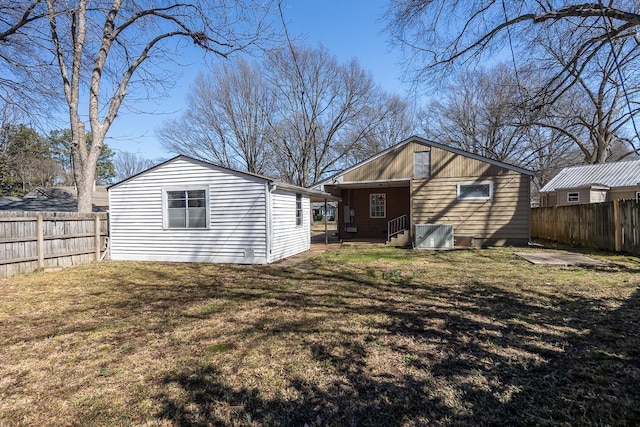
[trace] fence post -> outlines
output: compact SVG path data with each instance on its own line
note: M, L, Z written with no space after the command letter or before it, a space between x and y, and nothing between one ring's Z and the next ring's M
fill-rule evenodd
M614 200L613 203L614 227L614 248L616 252L620 252L622 248L622 240L620 211L619 204L619 200Z
M37 247L38 265L38 269L44 269L44 227L43 214L38 214L37 217L36 229L37 239Z
M100 261L101 256L100 245L101 240L100 237L100 218L98 214L95 214L94 224L95 237L94 235L95 243L95 257L96 261Z

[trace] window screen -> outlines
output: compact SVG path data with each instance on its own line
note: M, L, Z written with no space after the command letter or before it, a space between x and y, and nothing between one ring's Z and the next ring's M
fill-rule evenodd
M425 151L423 152L414 152L414 178L430 178L430 151Z

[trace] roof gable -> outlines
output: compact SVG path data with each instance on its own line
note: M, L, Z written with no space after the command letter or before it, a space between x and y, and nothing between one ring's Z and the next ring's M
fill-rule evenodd
M540 191L545 192L555 191L559 189L563 189L580 188L596 184L608 187L618 187L635 186L640 185L640 160L617 162L569 167L562 170L543 187Z
M148 173L180 160L214 170L223 171L231 174L243 176L250 179L262 181L266 183L275 185L276 187L286 191L327 198L333 200L337 198L327 193L290 184L278 181L278 180L253 173L241 171L226 167L217 165L184 155L177 156L121 181L108 187L107 190L114 188Z
M442 144L427 140L417 136L412 136L399 143L394 145L359 163L315 184L314 187L319 186L337 180L351 172L380 158L411 143L419 144L424 146L433 147L462 156L514 171L531 176L535 175L532 171L509 164L491 159Z

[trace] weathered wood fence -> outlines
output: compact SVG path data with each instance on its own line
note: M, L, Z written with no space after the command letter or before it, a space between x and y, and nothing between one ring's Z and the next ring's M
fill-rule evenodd
M100 259L105 249L108 232L107 213L80 214L76 213L26 212L0 212L0 279L41 269L86 264Z
M564 206L536 208L532 209L532 237L542 238L568 244L591 247L613 251L626 252L640 256L640 202L633 200L623 200L602 203Z

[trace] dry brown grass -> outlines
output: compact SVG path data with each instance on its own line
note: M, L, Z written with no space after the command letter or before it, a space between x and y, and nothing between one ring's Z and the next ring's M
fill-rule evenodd
M0 425L403 425L488 424L511 425L631 425L640 423L640 264L637 257L595 255L615 264L607 268L538 267L519 259L508 248L430 253L388 248L344 248L307 261L305 267L285 269L275 266L248 266L109 262L47 274L36 274L0 281Z

